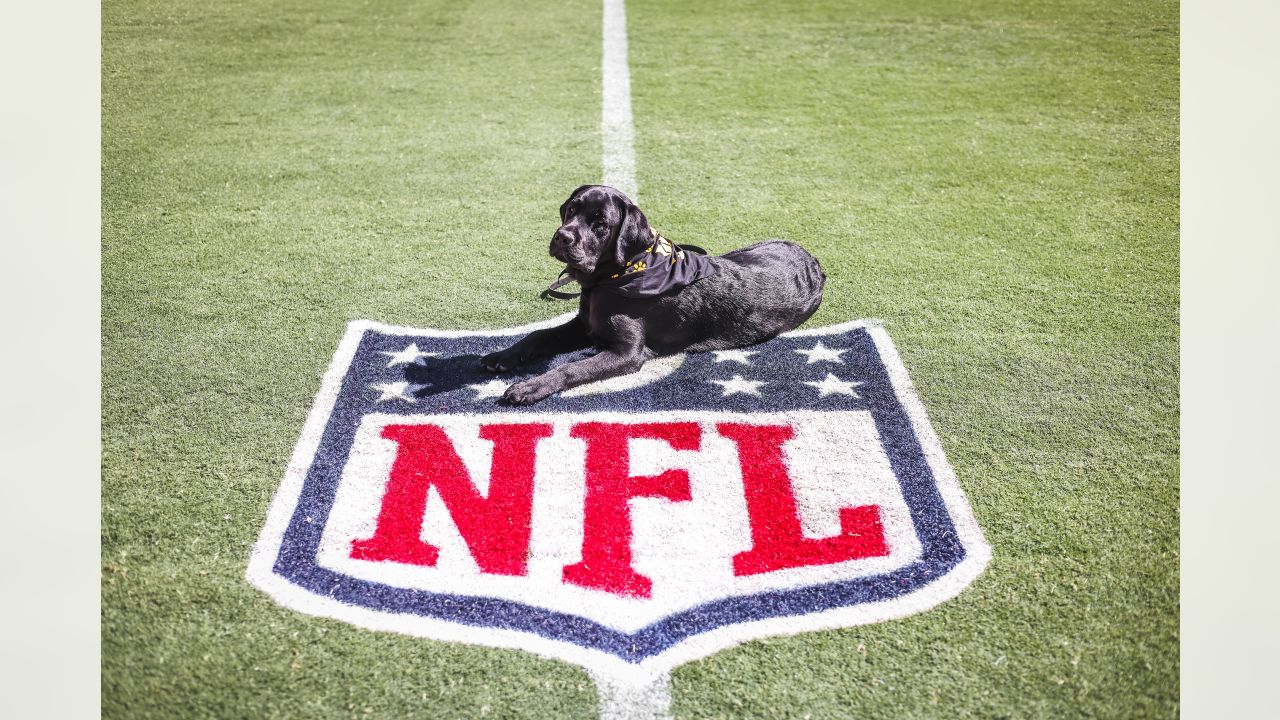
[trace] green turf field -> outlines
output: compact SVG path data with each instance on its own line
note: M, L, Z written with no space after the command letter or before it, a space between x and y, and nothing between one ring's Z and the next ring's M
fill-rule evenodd
M1178 711L1178 10L1175 2L709 2L629 0L627 6L640 206L667 237L720 251L773 236L799 241L820 258L831 280L813 326L872 316L884 318L995 554L990 567L966 592L930 612L878 625L752 642L675 670L673 713L679 717L946 718L1175 717ZM260 0L196 3L107 0L103 8L103 526L102 551L103 715L110 718L243 717L595 717L596 691L581 669L530 655L375 633L282 608L243 579L248 555L345 322L355 318L442 328L502 327L562 313L535 296L560 268L545 254L559 204L574 186L600 179L600 0L514 3Z

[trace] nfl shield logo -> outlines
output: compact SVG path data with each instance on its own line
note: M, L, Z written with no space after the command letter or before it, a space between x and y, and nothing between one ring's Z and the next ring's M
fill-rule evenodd
M636 682L747 639L885 620L921 611L957 594L980 573L991 555L887 333L873 321L793 332L752 348L651 360L639 373L573 389L528 408L511 408L497 402L507 384L546 370L547 360L501 377L482 372L478 359L541 325L486 332L425 331L359 321L351 323L325 378L250 562L248 579L288 607L373 628L452 641L522 649L584 665L595 674Z

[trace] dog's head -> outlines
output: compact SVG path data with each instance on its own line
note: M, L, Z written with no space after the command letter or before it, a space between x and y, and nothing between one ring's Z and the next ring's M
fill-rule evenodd
M549 250L551 256L567 264L575 278L580 281L607 270L613 272L622 267L628 258L641 252L652 242L653 234L645 216L625 194L611 187L599 185L585 185L577 188L560 207L561 225L552 237Z

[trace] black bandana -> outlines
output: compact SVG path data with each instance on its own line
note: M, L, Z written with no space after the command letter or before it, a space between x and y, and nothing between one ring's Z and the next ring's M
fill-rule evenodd
M611 293L632 298L653 297L677 290L714 274L717 270L706 255L687 252L660 235L655 234L654 242L643 252L630 258L622 271L597 283L596 287Z

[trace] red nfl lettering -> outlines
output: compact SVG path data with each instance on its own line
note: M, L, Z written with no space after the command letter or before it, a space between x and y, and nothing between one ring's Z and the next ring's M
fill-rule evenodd
M480 495L446 433L438 425L388 425L380 434L398 445L373 537L352 542L350 558L434 567L440 550L420 538L429 489L435 486L482 573L521 576L526 575L531 529L531 513L537 441L553 435L550 424L481 425L478 436L494 443L488 497ZM643 438L664 440L677 450L700 450L701 429L695 422L634 424L593 422L574 425L570 435L586 441L586 492L581 562L563 567L563 582L638 599L652 597L652 580L632 568L632 526L629 503L632 498L649 497L678 501L691 501L689 477L684 469L669 469L656 476L630 476L630 439ZM803 536L792 483L782 454L782 445L795 434L788 425L717 424L719 434L737 444L753 547L731 559L735 576L747 576L791 568L829 564L889 554L877 505L840 508L840 535L817 539Z
M656 476L631 476L629 442L633 437L664 440L677 450L699 450L702 431L697 423L638 424L584 423L573 426L571 436L586 440L586 491L582 561L563 568L563 581L579 586L632 597L649 598L652 593L652 580L632 569L632 529L629 500L636 497L658 497L673 501L691 501L688 471L680 469L669 469Z
M435 566L439 549L420 539L429 489L435 486L481 571L492 574L522 576L526 574L531 528L531 512L537 440L553 435L550 424L497 424L480 426L479 437L494 442L488 496L481 496L444 430L436 425L389 425L382 430L382 437L399 443L373 537L352 542L351 558Z
M733 556L733 567L735 576L753 575L789 568L830 564L861 558L887 556L890 552L885 540L878 505L869 505L840 509L840 535L819 539L807 538L802 533L795 496L782 453L782 444L794 436L792 427L723 423L717 425L718 433L737 443L753 543L752 549Z

